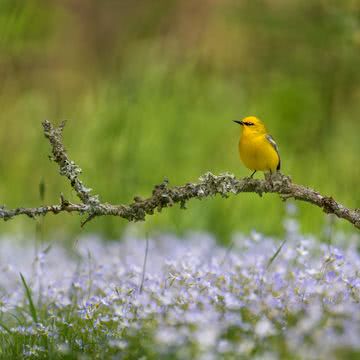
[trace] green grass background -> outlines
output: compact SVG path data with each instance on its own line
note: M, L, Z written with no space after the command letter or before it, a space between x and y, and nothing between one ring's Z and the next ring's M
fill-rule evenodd
M239 161L237 151L239 129L231 120L252 114L262 118L280 147L283 172L292 176L294 181L314 188L351 207L360 207L359 135L360 131L360 4L354 1L220 1L160 0L155 2L137 1L90 1L0 0L0 202L10 207L39 205L39 182L44 179L46 186L45 203L57 202L61 193L74 202L76 197L65 180L59 176L57 166L48 160L49 146L42 133L41 120L48 119L57 123L66 118L64 141L71 158L83 169L82 180L106 202L127 203L136 195L149 196L153 186L168 177L172 186L195 180L206 171L216 173L228 171L245 177L250 173ZM252 229L271 234L280 234L285 206L276 195L265 195L262 199L252 194L242 194L225 200L219 198L190 202L186 211L175 208L167 209L137 226L144 231L156 230L182 232L189 229L210 231L225 239L235 230L247 232ZM128 223L118 218L98 218L81 230L79 215L46 216L45 231L60 234L98 231L109 237L118 237ZM319 232L327 222L320 209L299 203L299 217L304 231ZM28 233L35 225L30 219L19 218L0 225L0 232ZM336 221L336 227L349 231L354 228L343 221Z

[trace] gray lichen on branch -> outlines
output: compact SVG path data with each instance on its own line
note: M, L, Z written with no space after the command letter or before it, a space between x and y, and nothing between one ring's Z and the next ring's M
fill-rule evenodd
M289 177L280 173L276 173L271 176L266 176L265 180L254 179L248 177L240 179L229 173L221 174L216 176L209 172L201 176L198 182L185 184L181 186L169 187L167 178L160 184L155 186L150 197L143 199L137 196L132 203L128 204L115 205L107 203L100 203L98 195L90 195L91 189L87 188L78 177L82 170L74 162L69 159L62 142L62 135L65 124L64 122L58 127L54 127L47 119L43 124L45 137L49 140L52 148L52 159L58 164L61 175L66 176L82 203L73 204L61 197L60 204L43 206L36 208L26 208L8 209L0 206L0 218L8 220L18 215L24 214L32 218L49 213L57 214L63 212L75 212L88 215L82 225L98 216L117 216L132 221L143 221L147 215L152 215L156 211L160 212L163 208L170 207L178 203L182 209L186 204L192 198L201 199L218 195L226 198L232 194L237 194L246 192L256 193L260 196L265 193L277 193L283 201L292 198L310 203L319 207L326 213L331 213L352 223L356 228L360 229L360 209L349 209L337 202L331 197L324 196L312 189L293 183Z
M59 127L53 127L51 123L47 119L42 123L45 137L49 140L52 148L52 155L50 159L56 162L59 167L60 175L65 176L69 179L71 185L75 191L80 200L85 204L95 205L99 204L99 200L97 195L90 196L90 193L92 189L85 187L81 180L79 180L78 175L81 174L81 168L68 158L66 150L63 145L62 140L62 136L63 130L65 126L65 122L62 122Z

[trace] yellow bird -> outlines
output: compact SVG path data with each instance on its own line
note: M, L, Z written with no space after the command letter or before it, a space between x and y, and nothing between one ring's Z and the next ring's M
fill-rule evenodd
M242 126L242 130L238 146L239 150L240 158L246 167L252 170L251 178L258 171L268 172L272 173L280 169L280 157L277 144L268 132L265 126L261 120L254 116L245 117L242 121L234 120L234 121Z

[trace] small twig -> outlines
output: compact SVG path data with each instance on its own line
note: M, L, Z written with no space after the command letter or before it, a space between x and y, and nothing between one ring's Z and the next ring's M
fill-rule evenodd
M81 173L82 169L69 159L65 148L62 142L62 136L63 130L65 126L65 122L64 120L58 128L54 127L47 119L42 123L44 130L44 135L49 141L52 147L52 155L51 159L55 161L59 165L60 171L60 175L66 176L69 180L71 185L75 191L81 201L85 204L95 204L95 205L99 203L98 196L90 196L91 189L85 187L83 183L78 179L78 175Z
M144 259L142 272L142 276L141 283L139 289L139 293L141 294L142 292L145 278L146 266L148 253L149 243L148 234L146 237L146 245Z
M85 220L81 222L81 227L83 227L90 221L97 216L95 215L97 214L93 213L89 215Z

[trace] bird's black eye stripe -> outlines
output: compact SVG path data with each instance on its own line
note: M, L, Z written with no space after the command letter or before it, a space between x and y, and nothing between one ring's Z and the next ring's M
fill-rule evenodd
M245 122L243 123L247 126L252 126L255 124L251 122Z

